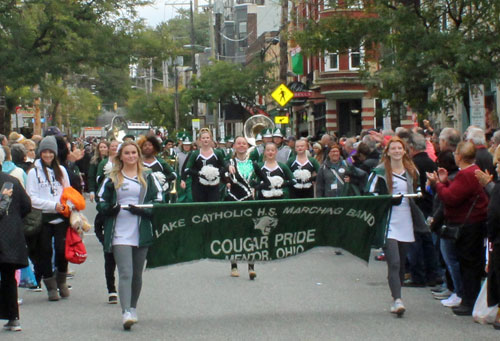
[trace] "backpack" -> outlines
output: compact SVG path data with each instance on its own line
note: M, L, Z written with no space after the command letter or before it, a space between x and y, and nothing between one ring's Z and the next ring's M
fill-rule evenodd
M65 251L65 256L69 263L80 264L86 261L87 256L87 252L84 244L80 236L72 227L67 229Z

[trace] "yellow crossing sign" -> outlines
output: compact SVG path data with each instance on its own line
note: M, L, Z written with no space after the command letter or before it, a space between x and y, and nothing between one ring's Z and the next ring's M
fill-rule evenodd
M294 95L292 91L284 84L280 84L272 93L271 95L274 100L283 107L284 106L292 99Z

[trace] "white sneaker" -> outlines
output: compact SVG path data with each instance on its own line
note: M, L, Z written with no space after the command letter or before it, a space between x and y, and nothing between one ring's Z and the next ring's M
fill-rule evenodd
M462 299L455 294L457 293L454 293L447 299L440 300L444 307L455 307L460 305L462 301Z
M401 299L396 299L390 309L390 312L394 314L397 314L399 317L403 315L406 309L405 308Z
M136 308L130 308L130 311L131 317L134 323L137 323L138 321L137 312Z
M130 330L132 325L134 324L134 321L132 317L131 312L127 310L123 314L123 326L124 330Z

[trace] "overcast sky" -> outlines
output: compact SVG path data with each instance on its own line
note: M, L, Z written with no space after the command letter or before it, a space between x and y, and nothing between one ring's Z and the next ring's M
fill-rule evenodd
M147 22L150 26L154 27L160 23L168 20L176 16L178 8L189 8L189 5L175 5L173 4L189 3L189 0L155 0L153 5L141 7L138 10L139 16L147 20ZM199 0L199 5L207 3L207 1Z

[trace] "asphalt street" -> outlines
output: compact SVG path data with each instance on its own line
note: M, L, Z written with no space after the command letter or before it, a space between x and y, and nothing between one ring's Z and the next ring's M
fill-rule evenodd
M102 248L93 234L85 238L89 258L83 265L70 265L77 275L69 281L73 287L70 298L56 302L48 302L46 292L36 293L20 288L19 293L24 302L20 309L23 331L18 333L0 331L0 340L244 340L486 340L500 340L500 332L493 329L491 325L481 325L473 322L472 317L458 317L431 297L429 288L403 288L403 298L407 311L403 318L397 318L389 313L391 300L386 278L386 263L371 260L369 265L349 254L335 255L335 248L318 248L298 256L283 260L256 265L257 278L254 282L248 279L245 263L240 265L241 278L230 278L230 264L225 262L201 261L145 271L143 278L143 290L138 306L139 322L129 332L122 330L120 306L108 304L104 273ZM94 205L88 205L87 214L92 218L95 213Z

